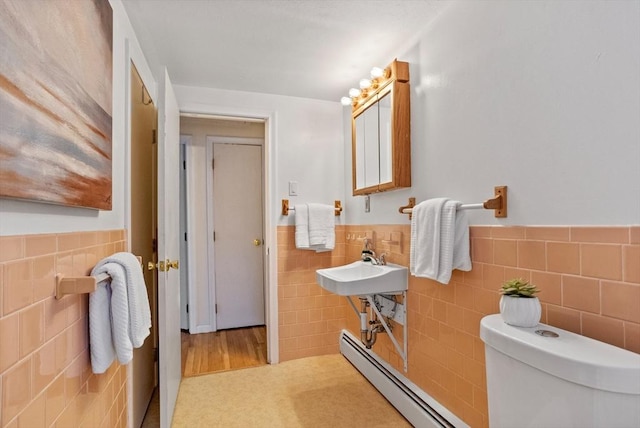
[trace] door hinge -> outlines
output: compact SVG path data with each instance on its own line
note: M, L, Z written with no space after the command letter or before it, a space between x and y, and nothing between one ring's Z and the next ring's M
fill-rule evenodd
M185 231L184 236L184 241L187 241L187 234Z
M153 354L154 362L158 362L159 358L159 353L158 348L153 348Z
M214 168L214 160L212 157L212 159L211 166L213 170Z
M213 232L213 239L214 243L216 239L216 234L214 230Z
M156 144L157 142L157 130L153 129L152 132L152 144Z
M215 309L215 312L217 315L218 311L218 305L216 304L214 305Z
M186 313L189 313L189 304L186 304Z
M186 160L183 160L183 170L186 170Z

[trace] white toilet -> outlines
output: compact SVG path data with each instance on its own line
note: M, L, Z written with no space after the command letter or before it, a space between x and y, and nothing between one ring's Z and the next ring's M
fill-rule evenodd
M526 427L547 428L574 427L579 428L640 428L640 355L576 334L543 324L530 328L513 327L504 323L500 314L485 316L481 321L480 336L485 343L486 366L489 416L489 425L493 428L522 428Z

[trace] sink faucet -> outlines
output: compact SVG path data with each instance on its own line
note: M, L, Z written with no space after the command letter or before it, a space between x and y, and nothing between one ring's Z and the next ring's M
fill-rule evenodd
M378 258L375 257L375 253L374 253L371 258L370 260L373 265L379 265L383 266L387 264L386 261L386 253L382 253Z
M382 253L379 258L376 257L376 253L372 248L370 238L364 238L364 242L363 249L361 255L361 261L370 261L374 265L386 265L386 253Z
M361 260L364 261L371 261L373 265L374 264L377 264L376 255L375 251L368 249L370 250L363 250L361 256Z
M368 238L364 238L363 247L361 255L361 260L364 261L371 261L375 260L375 253L371 247L371 243L369 239Z

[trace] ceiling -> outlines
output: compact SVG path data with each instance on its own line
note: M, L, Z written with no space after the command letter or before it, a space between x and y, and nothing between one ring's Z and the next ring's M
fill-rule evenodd
M411 46L427 23L434 18L444 2L429 0L122 0L151 68L155 74L165 65L174 84L274 94L337 101L375 66L384 67Z

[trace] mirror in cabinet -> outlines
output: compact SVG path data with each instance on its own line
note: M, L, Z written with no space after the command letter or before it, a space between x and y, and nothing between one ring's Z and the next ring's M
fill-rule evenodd
M383 76L373 80L370 88L363 90L361 95L352 99L352 174L354 195L362 195L411 186L409 75L408 63L395 61L385 69Z

